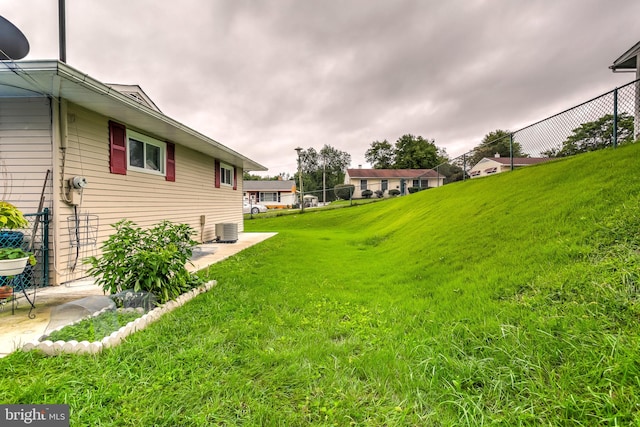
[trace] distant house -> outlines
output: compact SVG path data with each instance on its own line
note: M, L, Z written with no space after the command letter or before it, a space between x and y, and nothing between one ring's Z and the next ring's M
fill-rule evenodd
M243 182L244 195L244 199L253 203L260 203L269 208L281 208L290 207L297 203L296 188L295 181L291 180L248 180Z
M347 170L345 177L345 184L350 184L355 186L354 198L361 198L363 190L371 190L374 194L379 190L384 197L389 196L389 191L394 189L399 191L401 196L408 194L410 187L426 189L427 188L443 186L445 177L439 174L433 169L370 169L356 168Z
M470 178L476 178L484 176L491 175L511 170L511 158L507 157L500 157L498 153L495 157L491 158L486 157L480 160L469 172ZM550 158L515 157L513 160L513 164L514 168L522 167L540 163L550 160Z
M59 61L4 61L0 71L0 185L3 198L28 214L37 213L41 201L49 213L49 234L34 249L37 254L48 255L49 264L41 260L38 265L47 269L48 283L55 285L86 276L82 261L83 257L93 254L114 230L111 225L125 218L144 228L165 220L190 225L196 232L195 238L201 242L216 238L216 223L234 223L243 232L242 177L244 171L266 171L265 167L222 144L165 115L138 86L105 84Z

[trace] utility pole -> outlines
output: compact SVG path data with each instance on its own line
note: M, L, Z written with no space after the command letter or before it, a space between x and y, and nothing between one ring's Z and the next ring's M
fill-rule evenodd
M323 205L326 206L326 157L327 156L323 155Z
M59 24L59 51L60 61L66 63L66 33L65 0L58 0Z
M300 201L301 213L304 213L304 205L303 184L302 177L301 158L301 154L302 148L298 147L294 149L297 152L298 156L298 170L300 189Z

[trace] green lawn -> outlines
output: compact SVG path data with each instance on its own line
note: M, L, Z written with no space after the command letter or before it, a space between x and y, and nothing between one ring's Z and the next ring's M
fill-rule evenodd
M279 235L209 268L206 277L218 280L218 286L167 315L120 346L95 356L46 357L36 353L17 353L0 360L5 375L0 384L0 403L66 403L71 405L72 425L137 426L199 426L218 425L269 426L582 425L640 425L640 358L638 286L640 259L640 144L585 155L377 203L344 208L245 221L245 231L277 231Z

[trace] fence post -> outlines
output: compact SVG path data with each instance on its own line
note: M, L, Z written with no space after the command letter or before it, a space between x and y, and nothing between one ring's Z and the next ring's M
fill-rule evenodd
M514 162L513 157L514 159L513 152L513 133L512 133L508 136L510 136L510 142L509 140L510 150L510 170L513 171L514 169Z
M49 272L49 225L50 219L49 212L49 208L45 207L42 214L42 219L43 223L42 230L42 235L43 271L43 286L49 286L49 279L50 281ZM38 213L37 220L40 220L40 213Z
M613 148L617 148L618 132L618 128L617 130L618 124L618 90L617 86L614 90L613 103L613 127L612 142Z

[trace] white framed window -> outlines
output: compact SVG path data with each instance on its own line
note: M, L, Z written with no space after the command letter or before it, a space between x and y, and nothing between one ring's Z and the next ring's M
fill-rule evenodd
M488 168L484 170L485 174L490 174L497 173L497 167L492 167L494 168Z
M367 189L368 181L365 179L361 179L360 182L360 190L363 191Z
M278 197L278 193L276 192L260 192L259 199L262 202L279 202Z
M132 170L161 175L165 176L166 154L166 143L162 142L150 137L131 130L127 130L128 158L128 169Z
M388 190L388 180L386 179L382 179L381 182L381 189L383 192Z
M222 163L220 163L220 181L222 185L231 186L235 185L234 184L234 169L232 166Z

